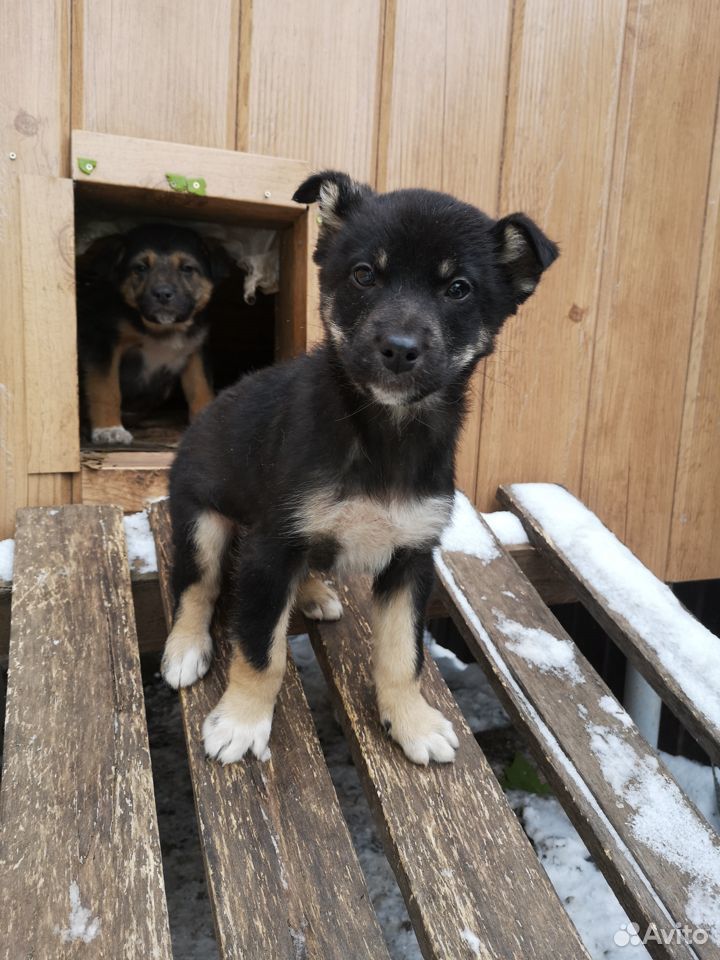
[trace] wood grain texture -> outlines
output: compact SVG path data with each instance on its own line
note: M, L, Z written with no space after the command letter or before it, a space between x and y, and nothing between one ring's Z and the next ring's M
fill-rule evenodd
M380 53L382 0L347 0L339 4L329 0L306 0L302 3L284 3L279 0L257 0L252 5L247 143L240 142L237 147L259 153L303 158L315 169L334 168L349 172L353 176L365 181L374 179Z
M599 586L587 580L534 514L529 511L515 495L511 485L499 488L498 496L502 504L515 513L520 519L534 545L558 572L569 579L579 598L603 629L615 642L705 750L715 764L720 764L720 729L694 700L677 679L660 660L652 645L655 638L637 630L618 612L612 609L606 596ZM718 645L720 656L720 639Z
M444 552L436 570L454 610L453 617L511 716L526 735L536 757L575 826L632 921L670 931L673 920L695 929L701 925L690 907L696 897L720 895L717 883L708 879L720 862L720 840L685 796L603 682L573 645L566 633L498 544L498 556L488 562L465 554ZM557 646L569 653L572 669L540 669L522 649L523 636L528 644L534 639L550 657ZM647 945L653 957L690 960L696 954L682 943ZM693 948L701 958L720 958L720 942L711 934L707 944ZM692 843L704 851L701 857L690 852Z
M97 160L97 166L91 176L91 182L158 191L174 194L166 178L167 173L179 173L187 177L200 176L206 180L208 197L219 198L234 202L242 202L266 211L266 216L293 220L303 215L303 207L292 201L293 192L308 173L308 165L301 161L158 141L93 133L76 129L72 136L73 178L86 183L87 177L77 168L76 157L89 157ZM236 216L242 216L242 211L236 210Z
M628 53L624 67L621 116L606 237L595 352L592 372L581 498L660 578L665 573L672 503L709 172L720 67L720 7L708 0L678 5L664 1L639 4L628 33Z
M146 508L148 500L167 495L169 473L174 454L170 452L119 452L102 455L83 456L81 471L73 493L73 501L89 504L101 504L110 503L120 505L124 512L136 512Z
M20 176L20 215L22 235L22 275L27 445L28 449L28 471L32 473L57 473L79 471L79 418L76 331L73 190L72 180L37 176Z
M492 509L497 482L553 479L575 490L579 489L600 272L599 243L603 233L610 180L625 20L625 0L613 0L605 4L568 4L562 0L518 0L515 9L499 212L526 211L561 249L561 256L541 282L536 293L507 324L499 340L496 356L487 361L475 503L483 510Z
M200 146L234 148L235 140L240 0L204 0L200 3L184 0L148 4L135 0L106 0L102 4L86 0L73 0L73 126L93 131L190 143Z
M265 765L254 759L223 766L205 759L201 731L202 721L219 699L224 688L228 648L216 630L216 660L206 678L179 693L203 852L221 957L242 960L321 960L363 960L389 960L357 859L321 751L297 672L291 661L275 710L271 741L272 759ZM150 516L157 547L163 602L170 623L170 525L166 502L153 505Z
M73 480L78 474L29 474L27 480L27 497L29 506L56 506L73 502L72 492L73 488Z
M422 186L452 193L493 215L497 213L505 108L512 4L506 0L462 0L438 5L430 0L390 0L383 74L383 91L378 154L378 186L382 189ZM484 372L481 368L472 380L468 412L456 460L457 486L473 499L475 494Z
M669 581L717 578L720 574L720 501L717 484L720 473L720 380L717 375L720 368L720 163L720 124L716 115L713 157L705 214L705 222L692 337L685 393L667 563L664 579Z
M420 767L411 763L385 734L378 718L371 678L371 635L368 592L356 582L339 590L345 614L338 623L308 623L312 643L334 697L354 759L426 960L469 957L496 958L579 958L587 955L482 753L433 662L428 660L424 671L423 690L430 703L440 708L452 721L461 743L454 764ZM477 951L468 945L477 936Z
M69 7L65 0L39 0L31 4L9 4L3 11L3 24L0 33L0 61L3 65L3 93L0 99L0 164L0 315L2 319L2 348L0 352L0 539L11 536L14 528L16 507L27 505L27 450L25 417L24 348L22 293L20 200L17 179L20 174L64 175L68 130L70 72Z
M136 635L121 514L118 508L70 506L55 509L22 510L18 514L4 767L0 795L0 883L5 893L3 945L7 957L170 958L171 954Z

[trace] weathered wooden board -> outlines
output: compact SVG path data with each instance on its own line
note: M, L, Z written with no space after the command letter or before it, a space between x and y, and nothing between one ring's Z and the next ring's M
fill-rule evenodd
M4 766L0 796L0 885L4 892L2 949L6 957L171 957L171 953L129 573L120 509L110 507L67 506L62 508L22 510L18 516Z
M606 632L615 642L716 763L720 764L720 729L684 685L682 673L674 672L662 662L662 649L656 651L653 620L644 632L628 621L619 609L613 607L603 590L579 570L572 558L538 517L528 508L517 494L513 484L498 489L498 497L502 503L518 515L533 543L555 569L570 580L579 598ZM694 662L692 654L678 650L685 658L685 669L691 674L691 683L703 678L702 670L706 660L704 655ZM717 702L720 692L708 685L706 696ZM687 637L682 625L675 634ZM717 656L720 661L720 638L717 642ZM595 564L601 565L602 555L595 557ZM642 603L642 595L635 602Z
M205 679L179 693L200 832L221 957L242 960L296 960L301 957L311 960L383 959L388 956L366 887L323 757L296 669L291 661L276 707L271 740L272 759L266 764L250 759L223 767L204 758L201 723L223 693L228 649L216 631L216 661ZM153 505L150 516L155 536L166 617L170 621L170 525L166 502Z
M145 508L148 500L167 495L169 471L174 455L170 452L132 452L128 451L87 456L83 456L81 472L77 479L74 500L90 504L112 503L120 505L125 512L136 512Z
M73 4L73 126L99 132L182 142L211 147L235 148L237 72L240 0L205 0L201 3L179 2L149 6L139 0L108 0L102 3L83 0Z
M674 920L696 930L711 919L701 906L702 899L720 896L720 840L673 780L635 726L498 543L496 556L487 560L465 554L444 552L435 566L459 628L494 685L506 709L523 730L537 758L567 812L632 921L672 932ZM648 944L653 957L690 959L696 955L684 943ZM717 927L706 943L692 947L701 958L720 958Z
M73 189L72 180L37 176L20 176L19 181L22 242L22 278L25 372L26 425L28 449L28 472L37 474L79 471L79 417L76 330Z
M480 749L433 662L427 662L422 688L430 703L441 709L452 721L461 744L454 764L420 767L407 760L398 746L389 740L379 722L371 677L371 635L368 592L356 582L339 590L345 614L338 623L308 623L312 642L339 709L340 719L399 884L425 958L435 960L470 957L528 960L535 958L585 958L586 953Z
M661 578L666 570L669 532L709 174L720 70L720 5L702 0L678 5L669 0L631 6L637 15L628 26L613 188L609 207L595 349L590 386L585 456L579 496ZM502 476L500 482L521 480L519 476Z
M718 412L720 408L720 323L716 322L720 314L720 126L716 116L713 158L705 214L705 225L685 395L667 564L663 579L669 581L717 578L720 574L720 499L718 495L718 478L720 474L720 444L718 440Z
M387 4L378 157L378 186L382 189L422 186L454 193L493 215L497 212L505 108L512 4L506 0L460 0L439 6L430 0L393 0ZM483 373L481 369L473 380L469 410L457 457L457 485L473 499L477 477Z
M240 104L240 112L247 109L246 139L238 139L238 148L260 153L308 159L313 169L339 168L364 181L374 181L383 0L347 0L341 4L328 0L306 0L301 5L268 0L243 5L243 16L251 17L248 48L240 52L249 58L248 102ZM241 118L239 129L242 134L244 125Z
M500 213L523 209L560 246L561 254L531 299L508 322L500 338L496 355L487 362L475 503L482 510L492 509L498 482L551 479L579 489L601 260L598 254L609 193L625 21L625 0L612 0L608 3L567 3L562 0L520 0L515 6L503 158Z
M310 170L304 161L173 143L75 130L72 136L73 177L76 181L145 189L173 193L165 174L174 173L189 177L202 177L206 182L207 197L247 203L257 217L265 210L265 216L293 220L303 216L303 207L292 201L292 195ZM77 165L78 156L97 160L97 165L90 175L84 174Z

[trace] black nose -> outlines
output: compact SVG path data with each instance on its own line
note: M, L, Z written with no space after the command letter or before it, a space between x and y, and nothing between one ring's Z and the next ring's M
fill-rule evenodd
M378 348L383 359L384 366L389 370L395 373L400 373L408 371L414 366L420 355L421 351L420 343L415 336L407 334L390 334L383 337L379 343Z
M173 286L168 284L163 284L153 287L151 292L153 297L159 302L165 304L169 303L173 298L175 291Z

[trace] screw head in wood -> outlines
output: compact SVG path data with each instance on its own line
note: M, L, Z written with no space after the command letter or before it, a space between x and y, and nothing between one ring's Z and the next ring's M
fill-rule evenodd
M267 191L264 191L264 197L268 199L271 197L271 193L269 190L265 190Z
M8 155L10 160L13 161L17 159L17 154L13 151L11 151Z

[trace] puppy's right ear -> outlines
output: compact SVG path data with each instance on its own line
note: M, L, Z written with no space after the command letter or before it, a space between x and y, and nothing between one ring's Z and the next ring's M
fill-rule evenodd
M346 174L338 171L324 171L310 176L298 188L292 198L295 202L306 204L319 203L322 226L332 230L338 227L341 223L364 199L374 193L368 185L356 182Z

